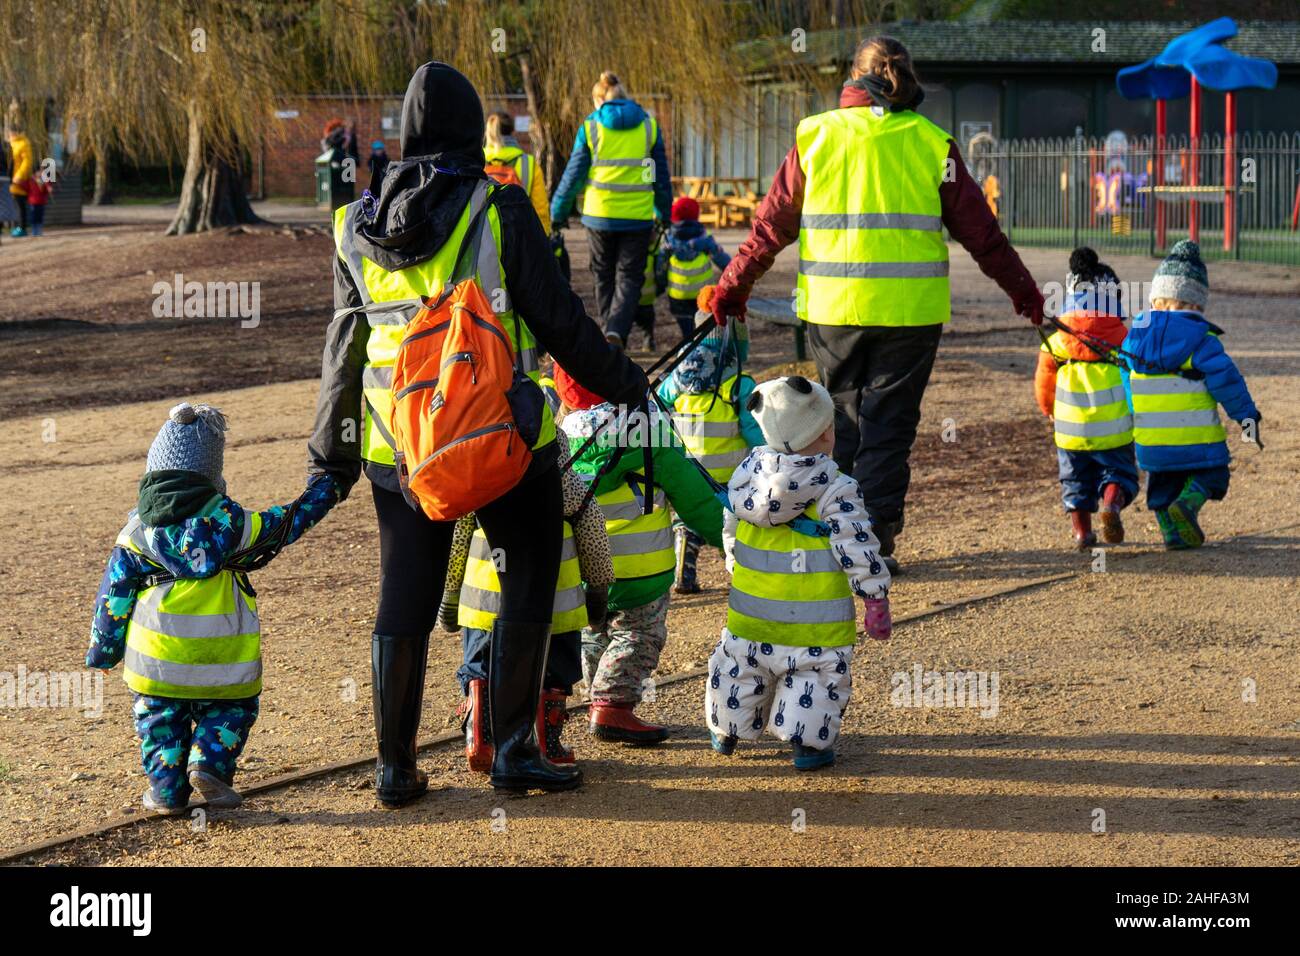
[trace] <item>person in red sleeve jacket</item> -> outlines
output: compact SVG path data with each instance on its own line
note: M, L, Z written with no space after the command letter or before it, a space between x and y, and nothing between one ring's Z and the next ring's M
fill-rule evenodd
M860 484L865 505L891 570L896 570L895 537L901 532L910 471L908 461L943 325L949 318L948 257L943 228L1010 297L1017 313L1040 325L1044 301L1036 283L1001 230L949 135L914 111L924 97L907 49L895 38L879 36L861 42L837 109L805 118L798 127L795 147L788 153L756 213L749 236L722 275L711 306L717 322L743 316L750 291L784 247L799 241L800 263L796 310L808 326L808 340L822 381L836 401L834 461Z

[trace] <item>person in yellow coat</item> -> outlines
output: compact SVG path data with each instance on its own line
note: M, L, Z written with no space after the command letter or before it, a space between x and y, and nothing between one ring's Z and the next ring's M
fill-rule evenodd
M19 213L18 224L13 227L11 236L20 237L26 234L28 219L28 208L27 201L28 185L33 169L33 155L31 143L20 127L11 124L6 133L13 159L12 177L9 189Z
M487 115L484 142L485 171L500 182L516 182L524 189L537 213L545 232L551 233L551 222L546 184L536 159L521 148L514 137L514 119L505 111L497 111Z

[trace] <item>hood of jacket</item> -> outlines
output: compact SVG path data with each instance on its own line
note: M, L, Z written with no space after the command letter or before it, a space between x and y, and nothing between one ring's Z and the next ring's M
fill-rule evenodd
M784 453L768 446L754 447L733 474L727 487L731 510L744 520L756 525L776 527L788 523L821 498L827 487L839 477L838 467L829 456L822 454L809 456Z
M588 115L587 119L595 119L603 126L616 130L625 130L635 128L646 118L646 114L640 105L630 99L613 99L602 104L599 108Z
M1058 318L1063 324L1078 332L1118 347L1125 341L1128 331L1121 317L1102 312L1081 310L1063 312ZM1096 361L1102 359L1091 347L1073 336L1061 333L1054 343L1054 350L1058 352L1063 348L1065 357L1077 361Z
M137 509L141 521L148 526L162 526L176 524L204 511L225 493L224 484L220 488L205 476L196 472L181 470L155 470L145 474L139 483Z
M1197 312L1147 310L1134 318L1133 327L1125 341L1125 350L1137 360L1137 372L1172 372L1194 353L1207 334L1222 334L1222 330Z
M367 222L358 230L357 238L361 253L390 272L406 268L428 259L444 244L456 226L477 181L483 179L484 157L482 143L485 126L481 101L473 85L464 75L445 63L428 62L417 69L410 82L403 102L400 137L402 161L390 162L380 183L371 183Z

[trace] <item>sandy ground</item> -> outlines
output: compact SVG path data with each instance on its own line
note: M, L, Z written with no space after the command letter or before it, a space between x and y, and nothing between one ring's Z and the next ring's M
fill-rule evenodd
M954 314L925 404L894 604L900 618L1054 574L1070 579L901 625L890 644L862 646L854 663L854 695L834 769L797 775L775 742L748 747L727 761L707 749L699 679L664 687L645 711L674 725L674 742L652 751L596 744L576 722L569 727L589 780L576 794L505 798L468 773L454 746L424 755L436 791L403 812L376 810L366 772L345 772L253 797L240 812L211 815L203 831L184 821L151 821L41 855L40 862L169 863L648 863L713 862L1281 864L1300 862L1300 697L1295 674L1300 618L1294 481L1300 457L1293 424L1280 414L1298 388L1299 279L1285 268L1212 263L1213 311L1265 414L1263 454L1232 439L1236 458L1230 498L1207 509L1204 526L1217 543L1195 554L1164 554L1150 515L1139 506L1128 513L1129 543L1107 551L1104 572L1065 548L1049 425L1035 409L1030 386L1037 341L960 249L954 252ZM232 419L226 471L235 497L260 508L298 493L329 295L329 239L310 230L160 240L148 225L109 222L2 247L6 295L0 303L0 522L8 531L0 542L0 673L81 671L92 598L112 539L132 502L145 451L169 403L180 396L218 401ZM377 567L373 516L365 483L328 520L258 577L267 672L262 715L242 762L247 782L371 752L368 649ZM114 818L136 807L142 786L125 685L108 673L98 716L80 706L0 707L0 851ZM190 278L262 283L262 322L153 318L151 283L179 272ZM725 609L725 573L714 556L704 562L705 594L674 600L661 675L683 672L705 662ZM997 673L998 711L893 707L891 681L915 668ZM459 641L438 632L429 655L424 734L449 729ZM752 365L759 375L793 361L791 332L756 326ZM1065 253L1030 249L1024 257L1040 281L1061 278ZM1123 279L1147 279L1155 263L1139 258L1114 260ZM779 297L793 284L786 254L762 291ZM570 234L578 291L590 294L582 239ZM660 315L660 341L670 341L667 313Z

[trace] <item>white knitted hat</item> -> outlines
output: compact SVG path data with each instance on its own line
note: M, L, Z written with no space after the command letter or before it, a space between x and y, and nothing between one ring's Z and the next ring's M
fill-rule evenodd
M795 453L811 445L834 421L834 406L830 395L824 387L801 376L789 376L766 382L757 386L748 401L748 407L760 428L768 445L781 451Z

